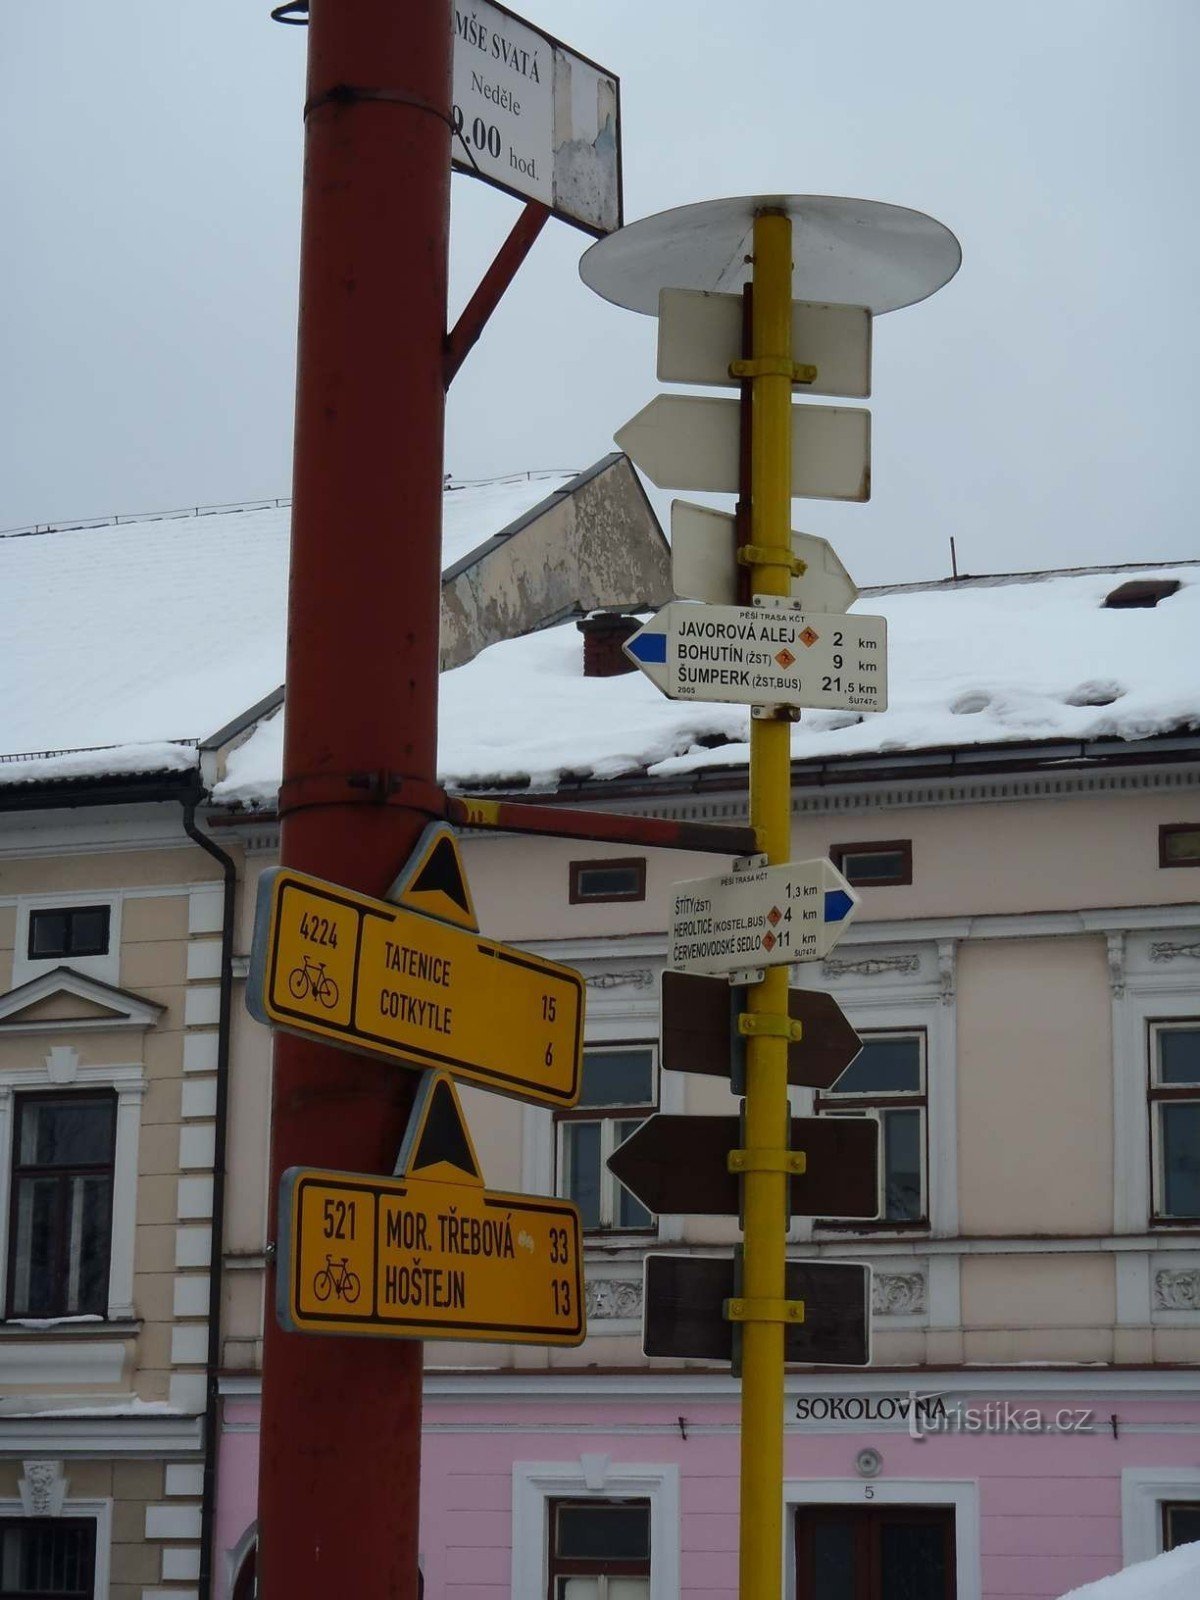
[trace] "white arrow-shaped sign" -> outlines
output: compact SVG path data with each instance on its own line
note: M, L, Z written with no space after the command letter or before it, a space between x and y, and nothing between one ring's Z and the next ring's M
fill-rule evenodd
M740 380L730 375L730 365L743 355L743 302L741 296L671 288L660 291L658 311L658 378L665 382L735 386ZM863 399L870 394L871 316L867 309L844 305L792 302L792 362L816 367L816 379L803 385L803 392Z
M744 969L822 959L841 937L858 908L861 899L828 859L822 858L726 874L717 878L676 883L671 890L668 964L671 968L699 973L726 974Z
M659 395L615 434L615 442L658 487L736 493L740 484L740 402L736 399L667 395ZM791 407L792 496L867 501L870 491L870 413L864 409L800 404Z
M680 598L727 605L736 604L739 568L736 558L736 521L732 515L676 499L671 508L672 588ZM794 531L791 536L793 554L805 563L806 571L791 580L791 596L807 610L828 613L845 613L860 593L828 540Z
M887 705L886 621L884 617L800 612L786 606L702 606L674 601L663 609L623 645L626 653L670 699L882 712Z

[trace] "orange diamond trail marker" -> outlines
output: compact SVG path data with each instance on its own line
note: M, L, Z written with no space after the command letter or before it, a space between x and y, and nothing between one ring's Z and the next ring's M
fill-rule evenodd
M798 635L800 641L804 644L806 648L810 648L817 643L820 637L819 633L811 627L806 627Z
M778 666L785 670L794 664L797 658L791 651L785 648L779 651L774 658Z

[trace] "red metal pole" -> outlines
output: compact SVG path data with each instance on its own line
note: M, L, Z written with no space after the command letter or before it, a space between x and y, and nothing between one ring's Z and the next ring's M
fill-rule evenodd
M382 894L417 839L426 814L400 804L362 805L361 779L340 798L345 779L364 772L389 772L425 785L435 777L445 327L449 212L451 0L312 0L310 21L283 794L313 797L283 804L283 862L369 893ZM260 1594L265 1600L416 1599L421 1344L285 1334L274 1319L274 1269L268 1272L260 1476ZM293 1164L390 1173L405 1124L417 1074L280 1034L275 1041L271 1171L272 1239L279 1173Z

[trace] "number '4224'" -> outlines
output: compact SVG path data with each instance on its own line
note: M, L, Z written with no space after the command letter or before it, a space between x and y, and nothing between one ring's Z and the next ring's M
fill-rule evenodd
M334 949L338 948L338 937L336 925L328 918L304 911L301 917L299 925L301 936L309 942L324 947Z

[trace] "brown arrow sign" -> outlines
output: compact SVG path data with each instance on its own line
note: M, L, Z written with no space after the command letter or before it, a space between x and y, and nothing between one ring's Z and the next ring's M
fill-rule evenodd
M608 1158L608 1167L641 1203L657 1214L739 1215L741 1179L727 1168L729 1152L741 1145L738 1117L654 1114ZM790 1125L790 1148L806 1154L806 1172L790 1177L790 1204L792 1215L866 1219L878 1216L878 1125L873 1119L844 1117L792 1118Z
M735 1325L724 1317L723 1302L735 1296L735 1261L729 1257L703 1257L652 1253L646 1257L642 1347L647 1356L734 1361ZM784 1327L784 1358L787 1362L852 1366L869 1364L870 1268L852 1263L789 1260L786 1264L786 1298L804 1302L804 1322Z
M737 1079L745 1042L737 1033L737 1015L745 1009L745 989L733 988L722 978L667 971L662 974L662 1066L668 1069ZM801 1024L803 1037L788 1047L788 1083L827 1091L857 1056L863 1045L833 996L816 990L790 989L789 994L789 1017Z

